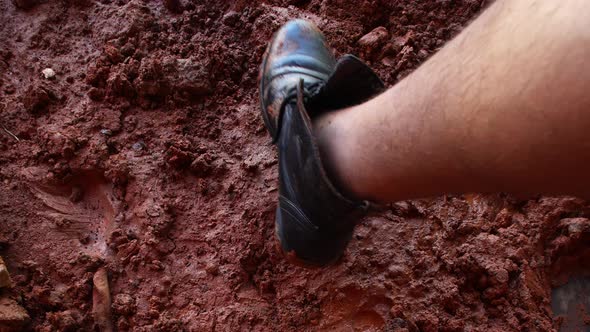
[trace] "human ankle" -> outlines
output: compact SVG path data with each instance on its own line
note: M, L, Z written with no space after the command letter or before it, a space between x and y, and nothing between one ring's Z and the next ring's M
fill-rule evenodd
M353 180L349 171L351 168L348 155L346 139L348 139L344 121L341 118L345 110L340 110L327 113L313 119L313 130L319 150L321 161L329 179L339 192L348 197L354 199L360 199L359 195L354 192L352 184Z

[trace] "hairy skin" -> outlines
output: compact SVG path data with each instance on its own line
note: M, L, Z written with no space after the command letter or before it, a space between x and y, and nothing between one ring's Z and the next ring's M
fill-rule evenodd
M379 96L361 105L330 113L315 120L314 126L323 158L336 183L355 197L380 201L393 201L451 193L504 191L520 195L530 193L589 195L590 173L586 170L590 162L590 8L590 2L583 0L559 1L506 0L496 2L459 35L412 74Z

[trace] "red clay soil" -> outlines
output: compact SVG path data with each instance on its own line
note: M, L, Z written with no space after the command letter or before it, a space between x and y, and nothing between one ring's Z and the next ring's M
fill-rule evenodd
M211 1L207 2L120 0L0 0L0 249L14 281L14 288L0 293L19 302L32 318L25 328L37 331L119 330L150 331L511 331L548 331L558 326L550 307L551 287L564 283L570 273L580 274L589 255L590 205L580 199L536 197L527 201L503 194L450 196L396 203L362 219L342 260L333 266L312 270L289 265L273 244L273 222L277 196L277 158L259 113L257 84L258 64L271 33L290 18L305 17L319 25L337 54L352 53L365 58L390 86L412 71L480 12L485 4L478 0L378 1L336 0L288 1Z

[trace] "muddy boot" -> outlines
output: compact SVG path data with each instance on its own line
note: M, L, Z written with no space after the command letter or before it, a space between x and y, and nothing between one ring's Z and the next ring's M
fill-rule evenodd
M351 236L355 223L366 210L368 203L344 196L335 186L324 169L313 133L311 119L321 113L362 103L383 90L383 84L373 71L352 55L346 55L336 61L326 45L322 34L313 23L302 20L295 20L287 23L275 35L268 47L261 67L260 86L260 96L262 113L266 127L279 151L279 201L276 214L276 233L283 250L298 261L314 265L325 265L338 260Z

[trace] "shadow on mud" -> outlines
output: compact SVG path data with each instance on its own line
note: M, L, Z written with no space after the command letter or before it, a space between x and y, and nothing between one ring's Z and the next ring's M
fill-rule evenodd
M581 331L590 332L590 277L586 276L575 276L570 278L566 284L553 288L551 295L551 305L554 315L560 326L559 332Z
M565 218L560 221L560 227L562 234L554 240L553 263L551 269L551 307L554 319L554 328L561 332L571 332L575 331L590 332L590 267L588 263L590 259L590 222L589 218Z

